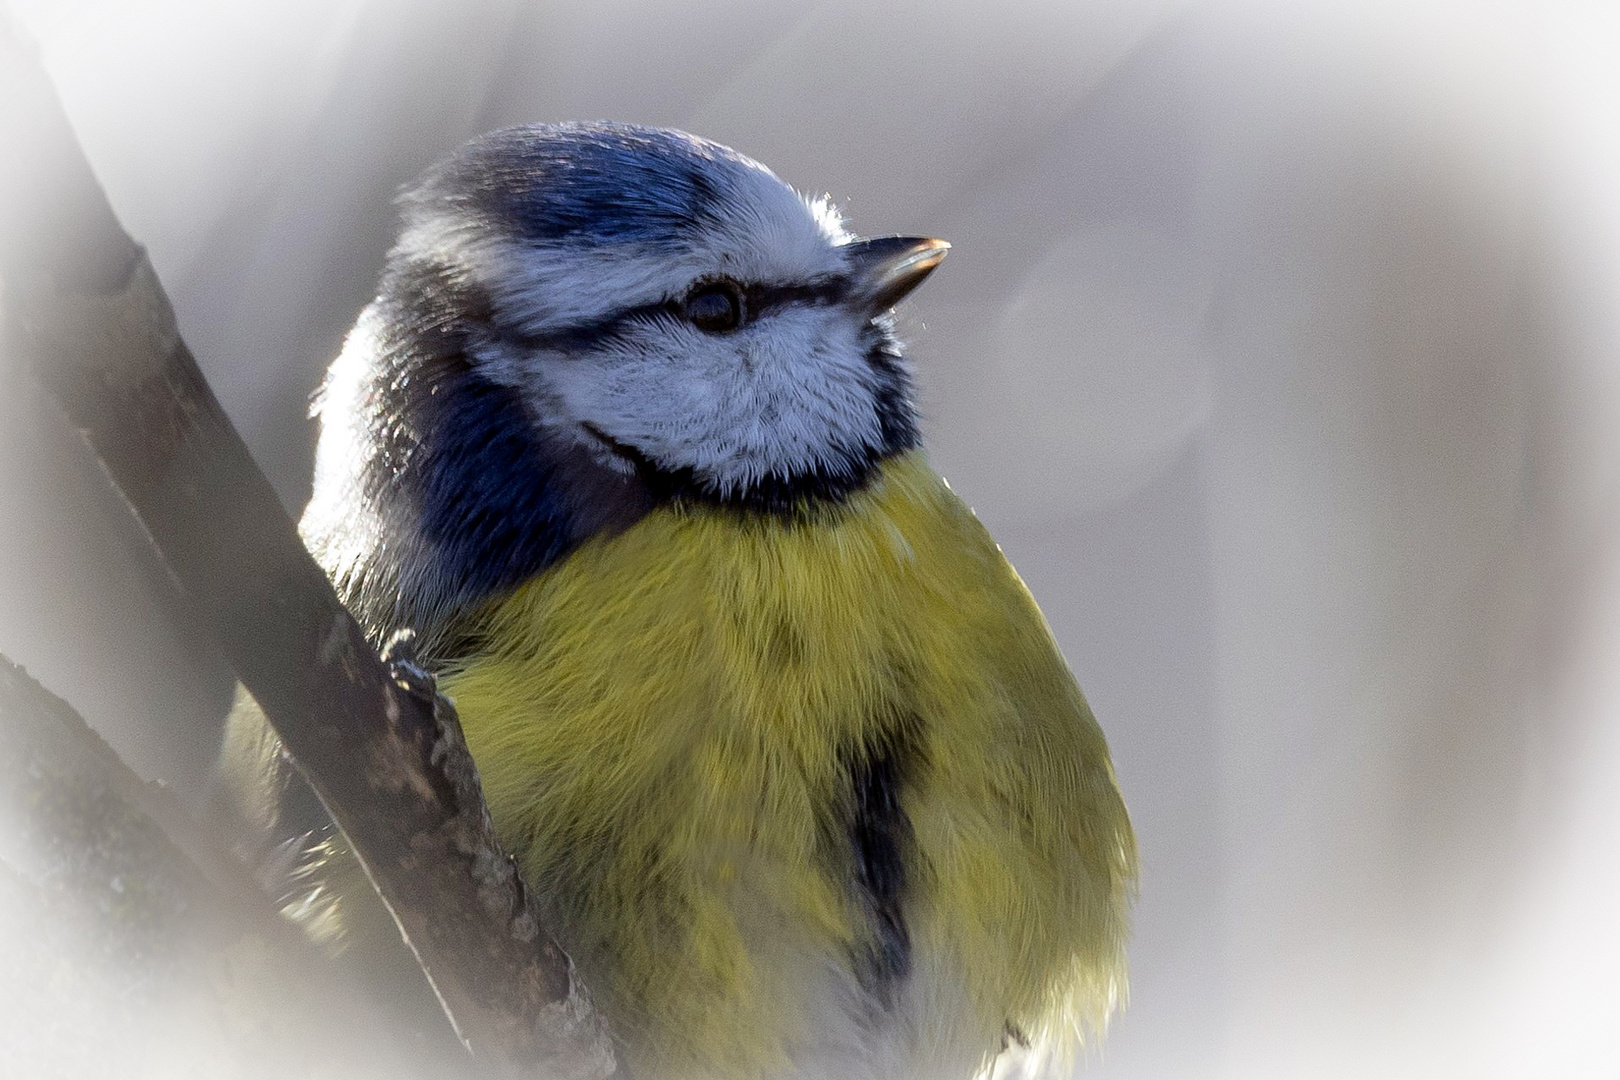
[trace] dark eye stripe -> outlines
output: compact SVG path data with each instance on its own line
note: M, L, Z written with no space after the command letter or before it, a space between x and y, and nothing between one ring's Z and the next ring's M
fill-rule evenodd
M632 325L651 321L668 315L668 304L656 303L624 309L605 316L536 333L496 324L490 326L489 336L497 343L524 349L563 352L579 352L613 338L620 337Z
M834 276L807 283L783 285L748 284L742 287L751 315L796 304L823 306L840 302L849 294L850 280L844 276Z
M496 342L526 349L567 352L580 351L622 335L631 327L670 317L680 318L681 298L673 298L621 310L598 318L534 333L495 324L490 325L489 336ZM745 284L741 286L749 323L774 311L796 305L827 306L840 302L850 293L850 279L840 275L794 284Z

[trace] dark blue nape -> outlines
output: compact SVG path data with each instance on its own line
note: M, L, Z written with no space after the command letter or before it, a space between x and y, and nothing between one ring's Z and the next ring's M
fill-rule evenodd
M660 248L678 247L688 236L713 224L721 215L727 189L758 168L731 150L675 131L602 122L526 126L499 130L475 140L432 171L406 196L407 216L428 218L445 213L473 217L494 235L542 243L569 242L583 245L629 242Z
M469 332L489 315L487 300L440 267L403 261L389 268L377 302L383 334L367 400L377 450L368 464L367 497L376 500L404 499L414 509L414 524L434 550L434 587L444 593L441 599L463 604L519 583L561 558L580 539L569 493L515 390L491 382L476 373L467 356Z
M443 570L459 600L471 600L518 584L563 556L574 543L571 512L532 434L533 430L514 391L485 382L466 368L438 380L439 392L429 399L422 443L417 450L421 466L411 468L424 536L434 543Z

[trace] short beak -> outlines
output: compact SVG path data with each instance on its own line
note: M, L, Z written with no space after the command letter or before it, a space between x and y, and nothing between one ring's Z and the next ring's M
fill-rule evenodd
M920 284L942 262L951 245L944 240L912 237L883 237L852 242L842 246L852 272L855 302L875 315L890 309Z

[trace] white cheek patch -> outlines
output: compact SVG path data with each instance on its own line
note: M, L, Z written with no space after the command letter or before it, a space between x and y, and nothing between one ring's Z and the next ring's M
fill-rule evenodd
M866 360L856 320L838 307L797 307L772 313L755 325L731 334L710 335L683 325L664 323L608 344L588 357L548 360L531 366L527 387L537 412L561 413L574 427L587 422L667 469L689 468L723 494L736 492L770 475L785 478L811 473L845 474L883 439L877 409L878 378Z

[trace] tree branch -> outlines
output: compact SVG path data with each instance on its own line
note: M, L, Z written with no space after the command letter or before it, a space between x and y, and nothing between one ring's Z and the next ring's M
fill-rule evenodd
M466 1076L434 1046L402 1043L396 1015L359 995L355 974L314 948L257 887L251 873L162 788L142 781L72 709L0 655L0 833L8 862L0 861L0 926L4 926L6 964L0 990L9 1023L0 1038L0 1057L17 1069L54 1074L100 1073L116 1061L121 1072L144 1075L162 1053L139 1034L157 1024L192 1041L184 1053L194 1072L222 1078L325 1073L404 1076L421 1075L425 1057L435 1076ZM67 1041L47 1034L66 1029L76 1036Z
M452 709L404 665L389 665L373 651L298 538L295 528L234 430L178 333L172 309L142 249L123 232L89 169L37 59L0 13L0 270L6 350L26 360L103 462L194 607L210 619L222 650L349 841L415 952L463 1039L477 1058L501 1074L599 1078L615 1072L610 1045L564 955L540 925L535 904L493 837L475 770Z

